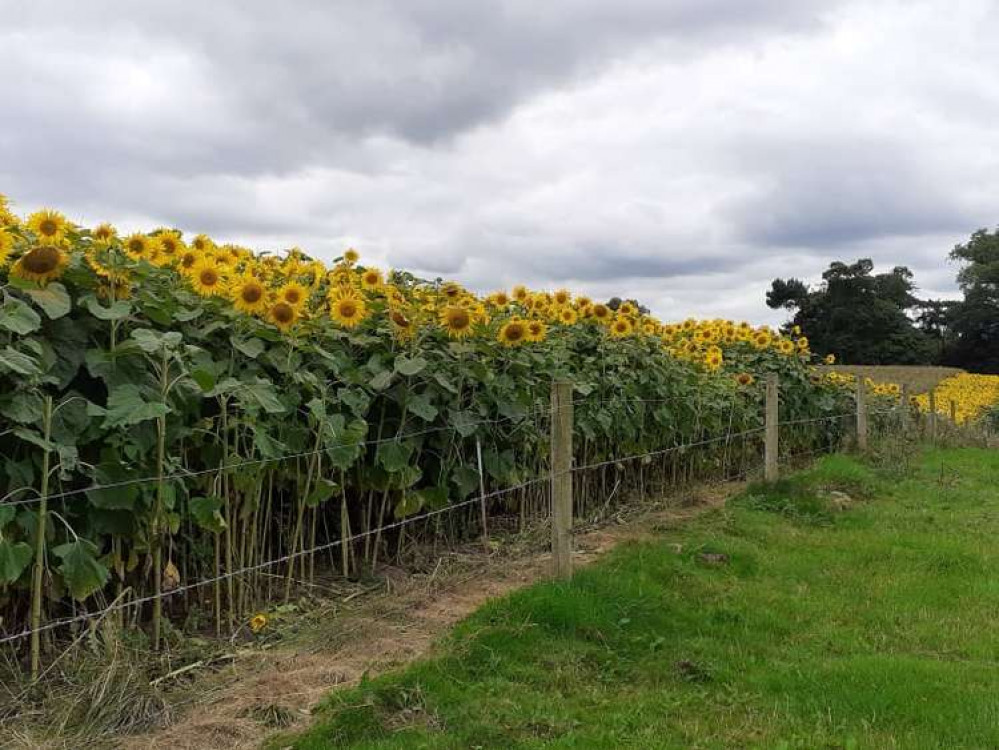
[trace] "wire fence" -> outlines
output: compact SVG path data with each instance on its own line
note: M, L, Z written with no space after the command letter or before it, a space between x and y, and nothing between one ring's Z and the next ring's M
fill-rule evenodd
M182 594L337 548L374 537L379 540L387 533L478 505L482 507L484 524L487 502L532 488L554 485L560 476L593 472L612 466L621 467L636 461L650 462L655 460L697 455L697 451L722 445L727 449L735 444L740 444L739 456L731 456L726 452L706 465L705 471L714 481L729 482L748 478L760 472L765 457L764 442L757 439L767 433L768 424L737 430L730 424L726 431L657 449L573 464L566 472L551 471L508 487L487 492L483 490L468 499L324 542L283 554L174 587L156 594L127 598L122 594L106 607L48 621L35 628L26 628L0 637L0 645L13 644L37 634L85 623L99 623L110 614L124 610L138 611L143 605L172 598ZM407 432L390 437L322 446L312 450L223 464L209 469L177 472L168 475L142 477L72 489L39 497L2 501L0 507L18 507L43 501L63 500L93 492L118 489L143 484L186 481L202 476L316 456L338 447L372 447L449 431L467 438L454 424ZM857 411L776 422L778 430L804 430L824 424L835 425L852 420L860 427ZM818 445L778 457L782 461L799 460L842 448L844 434L841 428L835 435L817 435ZM474 427L507 423L520 424L545 417L555 417L553 408L528 409L522 416L473 421L460 426L466 431ZM600 399L575 399L568 406L589 406L604 403L666 404L671 399L633 399L612 397ZM876 420L889 415L902 419L898 408L868 411L866 416ZM698 478L697 472L680 470L681 481ZM600 499L606 509L617 490L616 485L609 497ZM673 465L673 481L677 476L677 466ZM482 466L473 467L481 476Z

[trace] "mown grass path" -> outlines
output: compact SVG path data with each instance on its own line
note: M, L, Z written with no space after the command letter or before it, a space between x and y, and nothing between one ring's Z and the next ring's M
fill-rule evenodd
M433 658L332 696L309 734L279 741L274 747L338 748L997 748L999 741L999 453L972 449L929 450L907 465L878 470L841 455L831 457L773 488L752 488L725 508L663 533L658 540L624 545L565 584L538 584L490 604L460 625Z

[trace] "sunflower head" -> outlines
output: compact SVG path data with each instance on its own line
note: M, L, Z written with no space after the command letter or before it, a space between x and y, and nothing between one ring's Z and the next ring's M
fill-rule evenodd
M738 385L745 387L752 385L755 381L754 375L746 372L736 374L735 379Z
M300 319L300 314L298 309L280 300L271 305L267 312L267 319L279 329L286 332L294 326Z
M140 233L134 233L123 240L123 249L128 257L136 261L144 259L149 260L153 257L153 241L148 237Z
M14 236L3 227L0 225L0 268L5 265L14 246Z
M113 241L117 236L117 230L110 224L105 222L98 225L91 232L91 236L95 242L105 245Z
M449 305L442 310L440 314L440 322L447 332L449 337L461 339L467 337L472 333L473 321L473 316L471 311L465 307L456 305Z
M383 283L383 278L381 273L378 269L371 268L365 269L361 276L361 284L364 289L373 290L379 289Z
M167 263L171 263L178 258L181 253L186 249L180 237L180 233L174 230L164 230L158 236L158 247L160 259Z
M547 333L547 326L543 321L535 319L527 322L527 332L526 337L529 342L541 342L545 340Z
M299 309L305 306L309 297L309 290L303 285L295 281L289 281L279 288L276 295L278 299Z
M347 328L353 328L360 324L367 316L368 311L363 298L352 290L348 289L343 289L331 295L329 299L330 316L341 325Z
M199 253L204 254L213 250L215 246L213 241L206 234L198 234L191 242L191 247Z
M612 321L609 330L612 337L619 338L623 338L631 335L633 331L633 327L631 322L628 318L619 316Z
M593 305L591 314L594 319L600 323L605 324L609 323L612 318L612 312L608 306L599 302L598 304Z
M352 248L348 248L343 255L343 262L348 265L356 264L359 260L360 257L359 252Z
M523 303L527 300L530 294L526 286L522 285L518 285L513 288L511 294L514 300Z
M12 267L10 275L19 278L35 282L44 285L61 276L68 262L68 256L59 246L48 244L38 244L19 257Z
M204 258L197 261L191 269L188 276L195 291L202 296L209 297L222 294L225 288L225 276L224 269L210 259Z
M564 325L574 325L578 319L578 314L573 308L565 307L558 310L558 321Z
M571 293L565 289L558 289L552 296L552 301L558 305L566 305L570 303L571 299Z
M508 347L518 346L528 341L528 327L526 322L518 319L513 319L504 324L500 329L498 333L498 339L501 344Z
M836 358L834 354L827 354L823 361L827 365L832 365L836 363Z
M255 277L247 275L243 275L232 282L229 288L229 295L234 307L247 314L258 314L267 309L268 301L267 290L261 281Z
M61 245L70 227L68 220L61 213L48 209L43 209L32 214L28 217L27 226L36 236L39 245Z
M250 630L255 634L260 632L268 625L268 619L266 615L262 613L258 613L251 618L249 622Z

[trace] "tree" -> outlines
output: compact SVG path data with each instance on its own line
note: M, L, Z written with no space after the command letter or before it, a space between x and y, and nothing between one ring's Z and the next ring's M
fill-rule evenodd
M981 228L973 233L967 243L956 245L950 254L950 258L963 264L956 277L964 296L963 300L953 303L947 314L950 340L945 357L947 363L980 372L999 373L999 227L993 233Z
M906 312L920 304L913 294L915 288L911 271L902 265L887 273L873 275L873 261L862 259L852 264L833 262L823 274L822 285L814 290L799 279L775 279L767 295L768 307L795 311L789 326L797 326L809 340L813 351L836 354L839 361L849 364L924 364L933 361L934 351L930 338L914 324Z

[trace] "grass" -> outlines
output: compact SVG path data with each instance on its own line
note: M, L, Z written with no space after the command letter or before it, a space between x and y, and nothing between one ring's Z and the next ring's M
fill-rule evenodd
M321 748L844 748L989 748L999 746L999 675L994 620L999 597L999 500L993 491L999 475L999 454L979 449L926 450L910 467L895 466L892 475L845 456L827 457L812 468L775 485L751 487L727 506L651 541L624 545L568 582L536 585L491 603L460 625L432 658L329 696L306 735L280 738L274 747Z
M936 386L942 379L964 372L958 368L930 366L864 366L837 365L826 368L835 371L868 377L876 383L896 383L900 385L905 384L909 386L913 394L928 392Z

